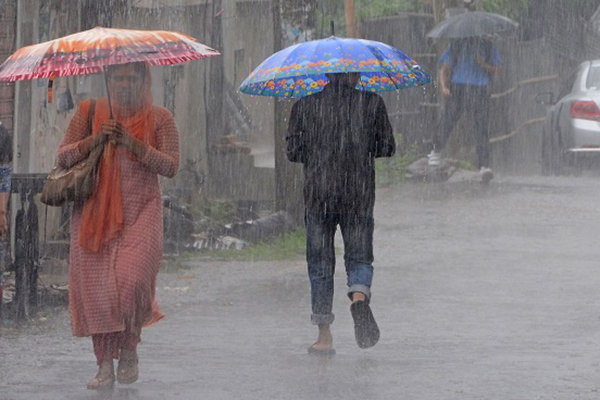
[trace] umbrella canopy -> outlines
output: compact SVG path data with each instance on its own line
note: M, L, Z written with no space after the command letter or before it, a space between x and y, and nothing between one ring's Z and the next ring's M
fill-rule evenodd
M219 52L198 42L194 38L180 33L167 31L147 31L96 27L92 29L50 41L21 48L8 58L0 67L0 80L11 81L99 73L107 66L141 61L145 61L152 65L168 65L218 55Z
M240 91L247 94L282 97L303 97L321 91L329 81L324 74L335 73L360 72L361 77L356 89L375 92L393 90L424 85L431 81L430 75L421 69L417 62L395 48L386 44L374 41L359 39L331 37L330 38L300 43L289 47L274 54L261 63L240 86Z
M456 39L495 34L518 28L518 23L509 18L497 14L476 11L472 12L467 12L448 18L437 25L429 32L427 33L427 37L435 39Z

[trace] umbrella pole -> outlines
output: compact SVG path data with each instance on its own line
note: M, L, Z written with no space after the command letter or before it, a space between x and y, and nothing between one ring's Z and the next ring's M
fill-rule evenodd
M108 74L108 72L106 66L104 66L104 72L105 82L107 93L108 104L110 113L110 119L115 119L113 118L113 114L111 100L109 89Z

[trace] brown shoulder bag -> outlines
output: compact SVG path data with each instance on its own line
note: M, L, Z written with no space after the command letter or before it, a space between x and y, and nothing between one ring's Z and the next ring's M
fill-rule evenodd
M74 165L69 168L63 168L59 166L57 161L48 176L41 194L41 199L42 203L52 206L62 206L70 202L81 203L88 199L93 192L96 184L96 178L99 161L103 153L104 145L98 145L89 154L85 159ZM90 106L88 117L88 124L90 128L90 135L93 134L93 126L96 101L92 100Z

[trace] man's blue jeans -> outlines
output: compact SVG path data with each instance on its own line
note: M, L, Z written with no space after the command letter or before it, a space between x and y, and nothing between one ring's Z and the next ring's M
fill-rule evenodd
M373 275L373 238L374 224L373 213L372 209L359 214L325 213L314 213L306 210L305 219L307 242L307 256L308 271L311 287L312 313L311 320L314 325L331 324L335 318L332 312L333 302L335 262L334 238L338 224L341 230L344 246L344 256L347 278L348 296L352 297L353 292L363 292L368 299L371 295L370 289Z

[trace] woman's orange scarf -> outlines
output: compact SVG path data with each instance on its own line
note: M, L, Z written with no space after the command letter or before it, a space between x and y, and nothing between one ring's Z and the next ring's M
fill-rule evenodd
M123 202L121 186L121 174L119 157L126 156L133 160L137 160L135 156L130 152L109 142L105 144L104 153L99 164L96 187L93 194L84 204L82 216L79 243L81 247L97 253L103 244L115 238L124 225L123 210ZM152 102L150 72L147 64L145 78L140 93L141 102L138 109L133 111L125 109L122 105L113 100L112 104L114 119L122 123L126 131L131 135L151 146L155 147L154 121L151 116ZM92 134L99 134L102 122L110 118L110 112L107 98L97 99ZM89 102L81 105L89 110Z

